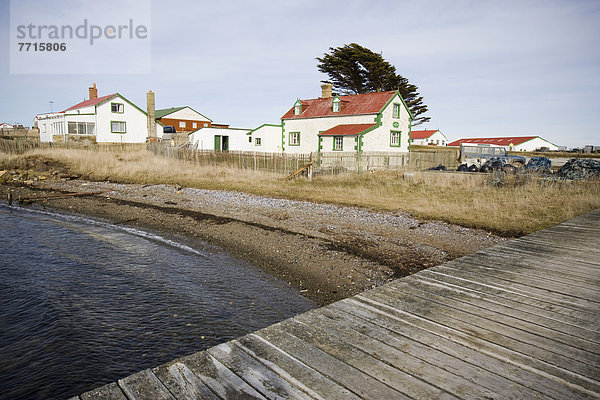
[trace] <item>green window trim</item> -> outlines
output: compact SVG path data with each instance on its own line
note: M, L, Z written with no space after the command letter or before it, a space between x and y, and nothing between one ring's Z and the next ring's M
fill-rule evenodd
M401 147L401 131L390 130L390 147ZM393 139L395 134L397 134L397 144L394 144L394 140Z
M126 121L112 121L111 119L111 133L124 134L128 133L127 132L126 125ZM122 131L114 131L113 127L113 123L122 123L124 127L124 130Z
M392 118L399 119L400 117L400 108L401 104L399 103L393 103L392 114Z
M119 103L111 102L111 112L114 113L123 114L124 112L124 105L123 103ZM117 106L122 106L121 109L123 111L118 111L119 107L117 107L117 111L114 111L112 107L116 105Z
M300 146L301 140L301 134L298 130L297 132L289 132L288 141L288 145L291 146ZM292 140L293 137L296 136L297 134L297 140Z
M333 140L332 149L334 151L343 151L343 136L333 136ZM336 145L338 140L339 138L340 143L339 147Z

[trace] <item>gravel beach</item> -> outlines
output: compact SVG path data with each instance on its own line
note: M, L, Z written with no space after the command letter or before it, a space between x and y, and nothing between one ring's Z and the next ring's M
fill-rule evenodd
M100 195L53 197L33 201L35 205L104 219L112 222L150 230L193 243L198 241L207 242L257 266L288 283L320 306L352 295L392 280L499 243L507 239L486 232L434 221L421 221L403 213L385 213L350 207L269 198L237 192L209 190L162 185L142 185L93 182L77 179L50 179L24 182L15 179L1 185L4 196L10 191L14 199L32 196L40 197L64 193L103 191Z

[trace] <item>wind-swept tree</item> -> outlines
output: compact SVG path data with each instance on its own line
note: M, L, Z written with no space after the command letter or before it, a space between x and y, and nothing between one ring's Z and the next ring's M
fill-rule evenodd
M333 84L334 91L343 94L358 94L379 91L385 91L398 90L413 115L413 126L421 124L431 119L423 115L429 110L423 102L423 97L419 94L417 86L411 83L404 77L396 73L395 67L385 60L381 55L355 43L351 43L337 48L332 47L321 57L317 57L319 71L328 75L329 82Z

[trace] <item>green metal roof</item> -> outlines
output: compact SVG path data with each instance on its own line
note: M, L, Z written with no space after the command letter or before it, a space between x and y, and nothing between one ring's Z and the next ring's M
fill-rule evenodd
M186 108L186 106L181 106L183 107L174 107L166 109L159 109L155 110L155 118L159 119L167 115L178 111L182 109Z

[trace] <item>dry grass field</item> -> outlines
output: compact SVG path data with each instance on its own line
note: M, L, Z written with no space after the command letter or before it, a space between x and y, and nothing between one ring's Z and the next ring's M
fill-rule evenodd
M383 171L370 174L316 175L311 183L303 178L288 181L284 175L267 172L215 166L198 167L186 162L155 156L145 151L91 153L84 150L53 149L49 150L35 150L19 156L0 155L0 169L22 168L30 158L50 160L64 165L73 173L91 180L108 180L121 183L168 184L199 188L237 191L266 196L354 206L394 212L407 212L419 218L439 220L468 227L485 229L505 236L518 236L551 226L578 215L600 207L600 181L577 182L547 181L531 178L523 180L507 177L501 186L489 184L491 175L432 172Z

